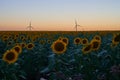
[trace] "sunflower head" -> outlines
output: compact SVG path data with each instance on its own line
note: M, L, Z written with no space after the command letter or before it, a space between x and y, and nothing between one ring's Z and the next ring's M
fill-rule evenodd
M12 44L12 42L10 40L7 44L7 46L13 45Z
M17 45L12 48L19 54L22 52L22 47L19 45Z
M2 39L5 43L9 38L9 35L3 35L2 38Z
M64 41L58 40L54 42L53 43L51 46L52 49L54 53L59 54L63 54L66 50L66 43L62 42Z
M51 44L51 40L47 40L47 43L50 44Z
M34 44L32 43L28 43L26 47L27 47L28 50L32 50L34 46Z
M2 57L3 61L4 61L10 64L15 62L16 60L17 62L18 54L15 50L11 49L13 50L10 50L6 51L3 55L3 59Z
M112 43L116 44L120 43L120 34L116 34L115 36L114 34L114 37L112 41Z
M87 38L83 38L81 42L83 45L87 45L88 43L88 39Z
M97 40L93 39L91 42L92 46L92 50L98 50L100 46L101 42Z
M62 40L65 44L66 43L67 46L69 42L68 38L64 37L66 38L62 38Z
M63 38L64 37L59 37L58 40L62 40Z
M3 34L2 39L8 39L10 37L8 35L4 35Z
M101 41L101 37L99 35L95 35L93 39L95 39Z
M26 43L22 42L21 44L20 42L20 46L23 48L27 47L26 46Z
M84 48L83 46L82 52L85 54L91 52L92 48L92 44L90 44L86 45Z
M22 35L20 37L21 41L22 40L26 37Z
M14 42L18 42L17 38L14 38L13 40Z
M19 36L18 32L17 34L16 32L15 37L18 38Z
M81 43L81 39L78 37L74 39L74 44L80 44Z
M27 38L23 38L22 41L26 42L27 40Z

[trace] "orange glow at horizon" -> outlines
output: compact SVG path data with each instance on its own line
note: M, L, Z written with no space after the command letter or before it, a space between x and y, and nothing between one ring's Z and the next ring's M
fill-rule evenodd
M0 3L0 12L1 10L0 17L0 31L5 30L27 30L26 28L29 24L30 20L34 29L32 30L36 30L55 31L75 31L75 18L76 20L78 25L80 25L83 27L78 27L78 31L95 30L120 30L120 4L119 6L120 1L118 0L116 1L110 0L70 0L36 0L38 1L30 0L31 1L23 0L18 1L16 0L1 0ZM109 1L109 3L107 2Z

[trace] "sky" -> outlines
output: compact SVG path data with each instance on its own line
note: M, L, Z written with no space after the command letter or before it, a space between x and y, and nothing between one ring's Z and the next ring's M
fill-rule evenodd
M28 30L27 27L31 20L31 22L33 29L33 30L52 31L74 31L75 29L75 20L78 22L76 23L82 26L77 28L79 31L84 30L120 30L120 0L0 0L0 31L7 30Z

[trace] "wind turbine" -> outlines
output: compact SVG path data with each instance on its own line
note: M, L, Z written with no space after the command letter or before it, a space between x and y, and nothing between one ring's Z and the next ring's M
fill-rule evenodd
M31 20L28 27L27 25L27 29L29 29L31 31L33 28L31 24Z
M77 24L76 18L75 20L75 27L74 27L76 30L77 31L78 26L81 27L81 26Z

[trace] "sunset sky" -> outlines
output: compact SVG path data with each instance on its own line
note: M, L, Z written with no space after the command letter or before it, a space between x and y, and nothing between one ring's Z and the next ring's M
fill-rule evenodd
M55 30L60 31L71 31L75 30L74 25L75 27L75 19L76 19L78 24L82 26L83 27L78 27L79 32L81 30L120 30L120 0L0 0L0 31L5 30L27 30L26 28L29 24L30 20L34 29L32 30L47 30L51 31Z

